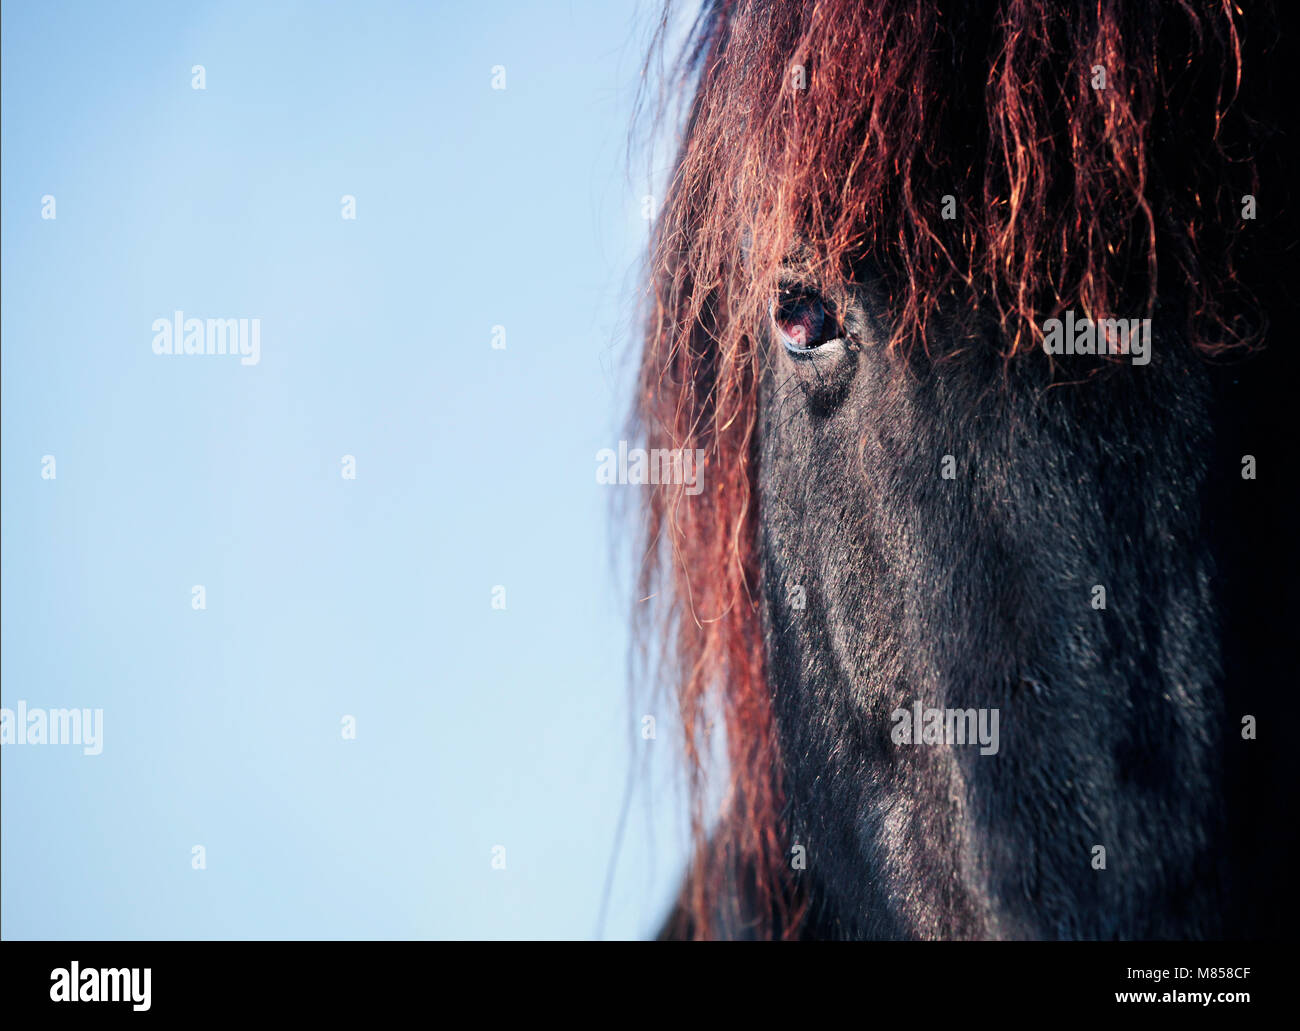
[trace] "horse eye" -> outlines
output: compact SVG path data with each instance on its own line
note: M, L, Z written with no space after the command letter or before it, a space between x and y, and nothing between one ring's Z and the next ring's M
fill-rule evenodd
M817 294L805 290L781 293L771 304L771 318L787 349L798 353L811 350L830 339L826 335L827 331L833 329L834 323L828 316L824 302Z

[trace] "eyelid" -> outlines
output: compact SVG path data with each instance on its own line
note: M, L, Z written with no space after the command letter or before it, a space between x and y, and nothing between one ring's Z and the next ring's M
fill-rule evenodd
M817 301L827 313L838 312L838 306L830 299L830 295L818 287L810 284L807 280L783 276L778 279L773 299L774 305L797 299L809 299Z

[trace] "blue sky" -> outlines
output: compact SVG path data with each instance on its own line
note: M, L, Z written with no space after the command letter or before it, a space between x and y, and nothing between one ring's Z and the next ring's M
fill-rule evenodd
M611 938L651 934L675 885L684 849L668 714L631 699L626 672L628 588L611 561L620 544L608 487L595 483L595 452L618 444L626 405L636 265L647 227L624 145L652 8L593 0L563 4L4 4L0 291L3 295L0 683L4 707L103 709L103 754L60 745L2 747L1 932L5 938L399 938L592 937L631 760L642 760L604 929ZM261 359L153 353L154 320L185 317L260 319ZM643 711L660 719L655 742L638 736ZM506 587L505 611L491 608L495 585ZM505 66L505 90L492 89L492 67ZM505 327L505 350L491 348L493 326ZM355 197L356 219L343 219L343 196Z

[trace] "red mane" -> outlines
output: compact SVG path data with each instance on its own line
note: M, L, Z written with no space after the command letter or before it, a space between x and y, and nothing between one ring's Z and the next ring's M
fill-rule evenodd
M1187 342L1210 354L1249 342L1251 326L1230 313L1246 300L1232 263L1243 194L1255 192L1234 101L1241 84L1243 23L1228 1L1012 0L966 6L929 0L781 2L718 0L697 21L671 89L693 96L674 175L651 241L647 322L635 415L646 447L705 450L705 491L693 498L679 486L657 486L647 496L642 631L667 645L661 674L674 685L685 728L697 843L687 905L694 935L714 933L720 903L742 891L762 918L757 935L796 932L800 915L783 882L790 845L782 828L781 768L758 604L756 451L759 324L782 264L796 248L832 292L866 261L880 284L893 347L925 346L931 320L957 312L997 319L1008 358L1039 345L1043 320L1069 307L1099 317L1117 311L1151 314L1158 298L1176 297L1182 308L1162 314L1182 324ZM724 720L729 781L714 826L704 804L711 718ZM941 217L945 195L955 199L957 218ZM1105 89L1094 88L1097 67L1105 70Z

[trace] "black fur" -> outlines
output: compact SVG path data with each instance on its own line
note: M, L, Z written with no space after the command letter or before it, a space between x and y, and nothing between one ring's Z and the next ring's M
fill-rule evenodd
M1158 337L1149 367L1111 367L1079 383L1035 355L1005 367L989 348L970 348L954 359L902 359L872 345L800 361L769 341L761 391L760 498L764 620L785 763L790 841L806 848L807 868L792 877L810 912L800 932L807 938L1223 939L1283 936L1295 920L1294 624L1298 573L1292 497L1294 358L1278 349L1229 365L1209 363ZM897 746L889 713L919 700L929 707L1000 709L1000 750L990 757L971 746ZM692 928L679 906L660 936L689 937ZM1242 716L1257 717L1258 739L1242 740ZM1256 456L1259 479L1240 476L1245 454ZM1104 612L1089 604L1095 584L1107 587ZM955 480L939 475L943 455L956 459ZM1093 869L1095 845L1106 847L1106 869ZM806 608L791 604L795 585L805 588ZM722 934L746 937L744 916Z
M905 361L872 344L798 359L771 345L763 382L760 472L761 549L768 648L785 756L793 840L807 847L806 889L814 905L811 933L834 937L1085 938L1217 937L1244 930L1242 903L1252 879L1233 869L1224 783L1225 747L1239 736L1243 708L1228 695L1224 669L1241 667L1243 656L1224 653L1224 557L1241 555L1230 538L1261 533L1260 482L1241 479L1241 454L1261 451L1215 448L1214 427L1249 417L1227 384L1241 372L1210 368L1173 341L1157 339L1149 367L1113 366L1085 382L1055 387L1045 354L1003 366L991 347L972 347L953 359ZM891 740L891 713L920 700L926 707L1000 710L1000 751L987 757L974 746L899 746ZM1241 783L1237 792L1269 794L1268 775ZM1093 585L1106 587L1106 610L1090 606ZM1095 845L1106 847L1106 869L1092 868ZM805 587L806 609L790 603L795 584ZM955 459L955 479L940 477L945 455Z

